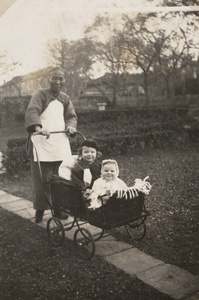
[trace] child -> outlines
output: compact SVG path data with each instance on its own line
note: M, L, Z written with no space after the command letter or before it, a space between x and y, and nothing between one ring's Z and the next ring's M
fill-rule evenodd
M106 160L102 161L101 172L101 177L97 179L94 183L91 191L89 192L87 189L87 198L91 200L91 205L87 208L91 209L95 209L99 207L103 204L106 204L115 191L117 193L117 197L120 198L129 198L127 197L133 198L138 195L138 191L148 194L151 189L151 185L147 182L148 176L143 180L139 179L135 179L133 187L128 187L125 182L118 178L119 172L118 165L116 161L111 159Z
M91 188L95 180L100 177L100 175L101 163L96 159L99 158L101 154L99 150L98 146L96 142L90 139L87 139L82 142L80 149L78 151L78 156L72 156L72 162L68 163L63 162L59 169L59 176L60 176L66 179L71 180L77 183L81 186L82 189Z
M118 165L116 161L111 159L107 159L107 160L102 161L101 172L101 177L96 180L93 185L91 195L90 194L91 202L91 206L88 207L91 208L96 208L101 206L102 205L102 201L98 198L101 196L103 200L103 204L107 203L114 191L119 190L127 190L128 188L125 182L118 178L119 172L119 170Z

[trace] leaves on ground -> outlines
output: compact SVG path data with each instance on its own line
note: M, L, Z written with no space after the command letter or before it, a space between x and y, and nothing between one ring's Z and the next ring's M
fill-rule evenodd
M0 263L0 299L3 300L34 300L58 300L62 299L73 300L91 300L95 299L99 300L114 299L118 299L131 300L133 295L139 300L146 300L145 295L150 300L170 300L170 298L164 295L159 292L111 265L101 258L96 256L90 260L82 260L75 251L73 243L66 239L62 247L54 248L49 244L45 230L33 223L7 211L0 209L1 228L0 233L1 243L0 248L1 252Z
M145 300L147 294L147 300L165 300L169 298L112 266L99 257L95 257L90 261L82 261L75 252L72 242L65 241L63 247L54 250L48 243L45 230L4 210L0 210L0 222L1 256L0 260L1 272L0 294L5 298L0 297L0 300L25 299L80 299L84 300L95 299L121 299L128 300L132 299ZM199 206L198 202L199 196L199 157L197 145L180 149L142 151L138 153L133 153L129 156L122 156L114 157L118 162L120 169L120 176L130 187L135 178L144 178L148 175L152 188L150 195L146 197L146 205L151 214L146 220L147 234L143 240L136 242L132 242L127 235L117 235L118 239L122 239L150 255L165 262L182 268L193 274L199 274ZM0 184L0 188L21 197L31 200L31 184L30 179L26 174L25 178L8 179L4 178Z

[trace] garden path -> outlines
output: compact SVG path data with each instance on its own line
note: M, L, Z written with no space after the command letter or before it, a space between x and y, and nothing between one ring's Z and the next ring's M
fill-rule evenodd
M164 294L168 295L174 299L193 300L199 300L199 276L194 275L178 267L168 264L167 264L148 255L129 244L116 240L113 236L108 236L96 242L96 254L103 257L108 262L132 276L132 280L136 277L148 285L150 285ZM9 194L0 190L0 206L5 209L26 219L34 222L35 211L32 207L32 202ZM42 222L37 225L46 228L47 221L51 216L51 211L46 211ZM73 239L74 232L75 228L65 232L66 238ZM86 225L91 233L94 233L97 229L89 224Z

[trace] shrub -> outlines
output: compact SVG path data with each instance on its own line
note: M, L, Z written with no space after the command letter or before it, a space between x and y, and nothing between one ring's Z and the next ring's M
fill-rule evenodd
M138 151L149 148L154 148L165 149L169 147L172 147L185 141L186 137L184 137L181 141L178 131L172 130L165 131L145 132L139 135L137 134L122 135L114 136L109 131L109 135L103 135L100 137L93 137L98 144L101 152L106 156L117 155L124 155L133 152ZM80 141L75 140L71 140L71 144L72 152L76 152L76 150L80 145Z
M86 112L79 114L78 130L85 134L85 137L95 139L98 144L103 155L111 157L113 155L125 155L130 153L134 153L143 149L154 148L166 149L168 147L172 147L176 145L188 142L188 133L185 129L183 124L189 120L184 116L184 111L178 111L175 109L136 109L132 110L109 111L95 112L91 114ZM8 140L7 145L7 149L3 157L3 164L6 169L6 172L11 176L30 169L29 159L26 153L26 138L17 138ZM76 137L70 139L72 153L76 155L82 141L82 137L76 135ZM195 140L198 133L198 129L189 133L190 139ZM191 124L191 128L195 127Z
M91 112L82 112L77 114L79 119L78 123L82 125L91 124L97 124L107 122L107 121L112 122L116 122L124 124L134 124L138 123L143 124L147 121L147 123L156 121L157 122L162 122L163 120L166 122L180 118L185 118L187 114L187 107L179 107L163 108L135 108L115 110L95 111Z
M30 169L30 165L28 156L26 152L26 138L20 138L16 139L17 138L8 140L7 145L7 149L3 154L3 158L2 163L6 170L7 174L12 176L18 174L19 174L23 171L26 171Z
M173 145L175 140L176 140L177 134L175 131L168 131L164 132L158 132L152 133L152 132L144 134L138 135L121 136L113 138L99 139L98 140L99 145L102 152L102 153L107 155L114 154L124 155L128 153L130 153L136 150L140 151L142 148L142 150L148 148L160 148L164 149Z

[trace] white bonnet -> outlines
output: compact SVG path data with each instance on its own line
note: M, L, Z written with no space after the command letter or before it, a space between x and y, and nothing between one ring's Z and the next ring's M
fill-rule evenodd
M102 163L102 167L105 165L111 163L109 164L114 164L116 167L116 173L118 177L119 173L119 169L117 161L112 159L105 159L107 160L103 160Z

